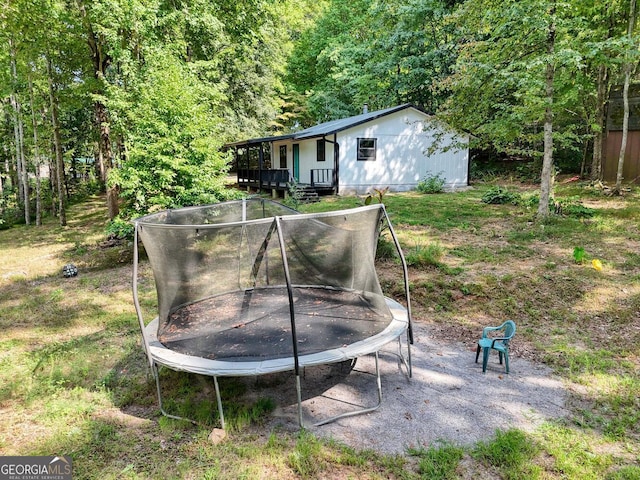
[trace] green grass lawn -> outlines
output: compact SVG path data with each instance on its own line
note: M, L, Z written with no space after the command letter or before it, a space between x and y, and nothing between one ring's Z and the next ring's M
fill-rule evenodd
M635 191L623 197L608 197L581 184L556 187L556 200L567 199L573 206L543 223L535 221L535 210L527 200L534 192L530 187L509 186L523 197L521 204L489 205L480 201L492 185L479 185L466 192L423 195L415 193L386 194L383 199L410 265L410 280L415 321L444 327L456 337L437 339L443 341L473 340L490 320L514 318L519 328L513 354L549 365L567 384L571 417L565 421L549 423L529 434L505 426L476 445L464 446L443 442L428 449L408 449L404 455L387 456L320 439L305 431L294 433L266 428L264 420L275 405L266 398L253 403L237 400L227 413L230 426L227 440L215 446L206 439L217 421L211 379L162 370L169 397L186 399L170 408L203 422L200 427L159 416L154 383L147 371L131 295L131 244L103 245L106 220L103 198L96 197L70 207L68 227L61 227L50 217L42 227L17 226L0 233L0 455L72 455L75 478L153 478L254 479L335 478L339 479L502 478L640 479L640 195ZM154 318L156 306L155 289L148 264L141 264L140 298L146 318ZM356 197L331 198L300 208L306 212L355 207L363 202ZM398 292L401 279L394 277L384 260L380 266L382 286L390 296ZM222 379L223 398L242 398L244 385L231 379ZM60 272L65 263L76 263L81 274L66 280ZM594 269L592 260L600 260L603 269Z

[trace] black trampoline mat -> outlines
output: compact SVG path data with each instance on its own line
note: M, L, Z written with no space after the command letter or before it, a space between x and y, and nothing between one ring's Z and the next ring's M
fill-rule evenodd
M167 348L186 355L218 360L251 361L293 357L293 351L289 302L286 287L268 287L227 293L182 306L171 313L165 325L160 325L158 335L160 342ZM373 336L384 330L393 319L388 307L377 309L372 302L360 292L324 287L295 287L293 293L298 355L307 355L346 346ZM386 305L381 295L375 303L379 305Z

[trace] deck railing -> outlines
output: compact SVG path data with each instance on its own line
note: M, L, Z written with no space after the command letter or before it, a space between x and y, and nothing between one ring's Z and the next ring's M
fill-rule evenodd
M292 177L288 169L265 169L261 170L257 169L238 169L238 185L249 185L258 187L285 187L287 183L291 181Z
M293 183L293 177L290 171L286 169L238 169L237 173L238 183L241 186L248 186L258 188L286 188L288 183ZM320 187L330 187L334 186L334 169L310 169L310 185Z
M310 182L311 186L321 185L326 186L333 186L333 174L334 170L329 168L324 169L311 169Z

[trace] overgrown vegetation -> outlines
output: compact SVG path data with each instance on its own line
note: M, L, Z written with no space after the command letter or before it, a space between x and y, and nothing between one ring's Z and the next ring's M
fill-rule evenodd
M443 192L446 180L440 173L433 175L428 175L421 179L416 188L418 192L426 194L430 194L439 193Z
M67 229L48 218L40 230L18 226L0 232L0 346L0 408L7 413L0 428L0 455L68 454L74 457L74 478L334 478L395 479L509 478L636 479L640 473L639 389L640 301L640 235L635 220L640 212L640 199L635 191L623 198L596 196L588 189L558 187L555 197L579 199L594 212L589 218L560 215L545 223L532 222L532 213L525 204L486 204L481 199L493 186L480 185L466 192L426 195L416 193L386 194L383 199L407 257L416 252L416 262L409 268L415 321L429 323L434 342L473 341L487 319L513 318L519 325L512 355L551 366L567 385L570 395L568 418L525 433L502 425L476 445L457 445L445 441L407 450L406 455L385 455L317 438L308 431L269 430L265 421L275 406L272 399L248 395L246 383L222 378L223 397L233 399L224 410L230 427L228 438L216 446L206 440L217 416L210 378L162 370L168 410L197 419L202 426L166 419L158 414L154 383L147 373L130 292L130 244L104 245L103 229L107 219L98 196L70 208ZM156 315L155 291L148 266L142 263L140 293L145 318ZM336 197L299 207L306 212L354 207L362 203L357 197ZM401 280L387 274L392 257L380 260L382 286L392 296ZM64 280L61 265L72 262L79 266L79 276ZM509 189L526 197L529 189L512 184ZM602 270L594 269L590 260L602 259Z

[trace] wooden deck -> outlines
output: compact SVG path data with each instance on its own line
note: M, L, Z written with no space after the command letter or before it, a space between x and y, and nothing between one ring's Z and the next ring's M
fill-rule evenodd
M290 186L294 184L308 192L312 191L320 195L330 195L336 192L333 175L333 169L312 169L310 172L311 183L307 183L295 182L294 177L288 169L238 169L237 174L237 183L240 188L254 189L260 191L270 191L273 193L281 193L285 195L289 192Z

